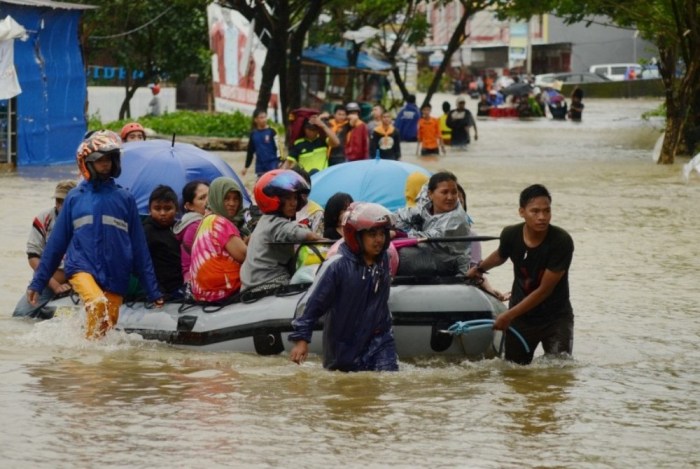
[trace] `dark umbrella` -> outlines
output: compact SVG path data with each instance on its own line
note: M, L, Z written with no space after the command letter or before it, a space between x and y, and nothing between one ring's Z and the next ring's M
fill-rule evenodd
M534 89L529 83L525 82L518 82L511 85L499 91L505 96L509 95L518 96L526 96Z
M121 160L122 173L116 180L118 184L130 191L135 197L140 214L149 214L148 202L150 194L155 187L161 184L170 186L180 198L183 186L187 183L194 180L202 180L209 182L218 177L223 176L233 178L241 188L244 206L250 205L250 197L247 193L243 184L231 167L218 156L190 144L180 143L172 143L166 140L148 140L141 142L131 142L124 144Z

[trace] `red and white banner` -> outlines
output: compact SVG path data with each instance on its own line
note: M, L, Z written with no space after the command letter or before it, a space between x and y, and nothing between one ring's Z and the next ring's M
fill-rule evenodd
M222 7L216 4L211 4L207 7L210 45L212 52L212 77L216 111L227 111L240 110L244 112L251 112L255 107L262 77L262 67L267 51L266 47L260 42L254 31L254 24L245 19L239 12ZM276 101L277 97L273 94L271 101Z

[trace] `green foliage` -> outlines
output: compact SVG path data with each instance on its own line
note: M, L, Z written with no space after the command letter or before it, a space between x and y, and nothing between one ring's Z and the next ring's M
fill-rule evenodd
M160 116L144 116L137 121L145 127L153 129L157 133L163 135L193 135L207 137L239 138L248 136L252 127L252 117L241 112L229 113L215 113L188 111L178 111ZM133 121L133 119L119 120L104 124L99 120L99 116L92 116L88 122L89 131L104 128L119 132L125 123Z
M430 68L424 68L419 71L417 81L417 87L418 91L423 92L427 91L436 73ZM443 74L440 80L437 91L442 92L447 92L451 90L452 86L451 78L447 74Z
M648 120L653 117L660 117L665 118L667 114L666 105L665 103L661 103L656 109L642 113L642 119L647 120Z
M209 2L204 0L153 0L136 2L125 0L76 0L76 2L96 5L100 8L85 11L81 37L88 64L96 64L125 67L127 71L127 80L131 80L131 72L137 70L144 72L143 76L128 84L132 86L143 86L148 83L165 80L177 83L194 72L202 77L210 76L208 33L206 7Z

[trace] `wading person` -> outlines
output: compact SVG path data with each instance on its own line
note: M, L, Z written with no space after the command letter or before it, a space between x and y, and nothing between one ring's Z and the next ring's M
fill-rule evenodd
M355 203L350 205L343 231L344 242L339 249L340 255L333 256L324 263L318 278L310 290L303 314L292 322L295 331L288 338L295 343L289 358L300 365L308 356L308 347L315 324L320 317L326 315L323 330L323 367L330 370L351 371L397 371L398 367L392 325L392 320L388 305L391 278L387 250L390 241L391 213L382 206L371 203Z
M69 191L76 187L76 182L68 180L58 182L54 192L55 206L43 211L34 218L31 231L27 243L27 254L29 264L33 271L37 269L48 239L55 225L56 220L63 206L64 201ZM54 273L41 293L37 305L29 304L25 294L19 301L13 313L13 317L42 317L41 308L56 296L68 292L71 288L68 282L62 264Z
M551 195L544 186L537 184L524 189L520 195L519 213L525 222L503 228L499 247L478 265L467 271L467 277L481 277L489 270L504 263L509 259L513 264L514 278L509 309L497 317L494 329L505 331L512 325L525 339L530 349L529 354L513 334L506 333L506 359L521 364L529 364L533 358L535 349L540 342L546 354L572 354L574 317L569 297L568 271L572 260L574 245L572 238L565 230L551 224Z
M131 272L137 273L150 301L161 307L163 302L154 272L143 229L133 195L116 184L114 180L121 172L120 164L121 142L119 136L110 131L98 131L83 141L77 150L77 163L84 180L68 194L26 295L31 304L36 304L38 298L65 255L64 269L73 290L77 292L86 307L86 338L100 338L116 325L122 300L127 291Z

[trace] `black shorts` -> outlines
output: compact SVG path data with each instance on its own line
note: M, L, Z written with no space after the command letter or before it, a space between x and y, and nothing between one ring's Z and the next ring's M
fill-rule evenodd
M505 359L520 364L525 365L532 362L536 347L541 343L545 353L552 355L566 354L571 355L573 347L574 314L572 310L564 310L551 320L540 323L533 323L520 319L515 320L510 324L525 339L530 349L529 353L525 350L520 340L512 333L506 333L505 350Z
M431 149L421 148L421 156L434 155L439 155L439 149L437 148Z

